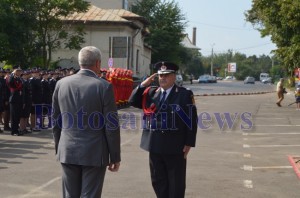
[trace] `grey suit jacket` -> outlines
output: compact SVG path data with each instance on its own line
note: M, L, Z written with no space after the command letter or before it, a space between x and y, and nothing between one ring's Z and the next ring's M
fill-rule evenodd
M112 85L108 82L98 77L91 70L81 70L76 74L64 78L58 81L53 95L53 115L54 125L53 132L57 159L62 163L90 166L106 166L110 161L112 163L121 161L120 156L120 132L119 123Z

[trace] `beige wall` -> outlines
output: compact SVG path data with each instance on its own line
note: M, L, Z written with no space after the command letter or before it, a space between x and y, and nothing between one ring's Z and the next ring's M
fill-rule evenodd
M100 8L107 9L123 9L123 0L87 0L87 1L96 6Z
M86 33L85 38L86 43L82 47L86 46L91 45L98 47L102 52L102 68L108 68L109 50L109 37L118 37L116 36L132 37L135 35L137 30L124 26L119 26L101 25L95 26L87 26L85 30ZM125 69L130 68L134 73L134 75L141 76L145 75L150 73L149 69L149 65L151 61L151 50L145 48L142 36L140 30L137 35L132 39L133 42L131 47L133 50L133 54L131 50L130 54L134 56L129 58L129 66L127 58L114 58L114 67L124 68ZM78 50L74 50L60 49L59 51L53 52L52 61L60 60L63 64L62 67L69 67L67 60L71 61L70 62L70 66L75 67L77 64L77 60ZM138 61L139 69L140 70L136 71L136 51L139 50L139 56Z
M87 0L87 1L96 6L100 8L109 9L126 9L123 6L124 3L122 2L125 0ZM136 0L127 0L128 8L127 10L131 10L131 6L133 5Z

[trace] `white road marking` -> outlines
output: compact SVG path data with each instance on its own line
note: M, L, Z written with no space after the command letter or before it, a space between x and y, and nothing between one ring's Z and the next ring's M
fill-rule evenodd
M261 167L257 166L245 165L242 167L241 168L242 170L249 171L264 169L290 169L294 167L290 166L259 166Z
M252 189L253 188L253 184L252 180L244 180L243 183L245 188L249 188Z
M253 170L262 169L290 169L293 167L291 166L267 166L263 167L253 167L252 166Z
M254 168L250 165L245 165L240 169L247 171L252 171L253 169Z
M276 118L268 117L270 118L264 117L257 117L253 116L254 119L268 119L272 120L276 119L274 120L279 119L288 119L284 117L280 118Z
M243 148L267 148L282 147L300 147L300 145L249 145L245 144L244 143Z
M300 133L298 132L290 132L284 133L280 132L278 133L243 133L243 135L248 136L256 136L271 135L300 135Z
M246 153L242 156L244 156L244 158L251 158L251 154L247 154L249 153L246 154Z
M254 125L255 127L260 126L274 127L299 127L300 125Z
M32 190L26 194L20 197L21 198L32 197L32 195L41 190L47 187L58 180L62 179L60 178L62 177L57 177L40 186ZM121 147L127 144L132 141L135 137L139 135L139 134L136 135L126 141L122 143L121 142Z
M47 187L58 180L62 179L60 178L62 177L57 177L40 186L39 187L34 189L22 196L20 198L32 197L33 194Z

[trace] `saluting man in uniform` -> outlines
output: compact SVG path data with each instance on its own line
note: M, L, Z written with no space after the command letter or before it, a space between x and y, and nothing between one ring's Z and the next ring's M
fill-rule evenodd
M149 152L150 169L152 185L158 198L183 198L185 193L186 182L186 159L191 147L195 147L197 127L197 111L194 103L193 92L183 87L178 87L175 83L178 66L170 62L160 62L154 65L158 72L145 79L132 93L129 101L132 106L143 109L144 113L143 120L143 131L140 147ZM150 85L158 74L159 87L152 87Z
M9 100L10 105L11 121L11 135L18 136L23 135L23 133L19 131L19 126L21 114L22 108L23 110L24 101L23 92L22 94L23 85L22 81L20 77L22 73L22 69L18 66L15 66L13 71L10 76L8 80L8 84L11 92Z

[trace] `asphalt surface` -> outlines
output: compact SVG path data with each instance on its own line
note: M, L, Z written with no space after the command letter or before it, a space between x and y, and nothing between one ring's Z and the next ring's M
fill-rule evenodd
M188 158L186 198L296 198L300 197L300 181L289 161L287 156L300 156L300 111L295 110L295 105L287 106L295 100L292 94L288 94L283 102L283 107L279 108L275 105L276 99L276 93L267 93L265 94L218 96L196 96L195 99L201 124L198 125L197 146L191 150ZM59 164L55 159L51 130L44 130L23 136L11 136L8 131L0 135L0 198L54 198L61 197L61 169ZM148 159L148 153L138 148L141 134L140 125L140 119L141 111L134 108L127 108L119 111L121 123L122 155L121 169L118 173L107 172L103 192L103 197L114 198L151 198L155 197L151 186ZM224 115L230 115L232 122L222 122Z

